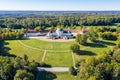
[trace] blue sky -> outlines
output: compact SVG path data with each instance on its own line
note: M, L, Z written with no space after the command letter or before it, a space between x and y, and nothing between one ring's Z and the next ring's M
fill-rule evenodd
M0 10L120 10L120 0L0 0Z

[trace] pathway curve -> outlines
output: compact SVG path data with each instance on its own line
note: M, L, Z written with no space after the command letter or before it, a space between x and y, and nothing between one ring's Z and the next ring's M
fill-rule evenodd
M29 46L25 44L19 40L18 41L19 43L25 47L30 48L35 50L39 50L42 51L40 50L44 51L44 49L36 48Z
M45 51L45 50L46 49L32 47L28 45L25 44L19 40L18 41L19 43L25 47L36 50ZM70 50L46 50L48 52L70 52Z

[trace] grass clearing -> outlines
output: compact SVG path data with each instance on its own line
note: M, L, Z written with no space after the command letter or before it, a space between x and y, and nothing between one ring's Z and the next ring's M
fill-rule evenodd
M31 49L23 46L24 45L18 44L20 43L16 40L10 40L6 42L10 43L6 46L10 47L10 52L9 50L10 54L13 54L17 56L23 57L23 56L25 53L28 57L30 61L34 60L38 62L41 62L42 57L44 52L43 51Z
M63 50L69 50L71 44L73 44L73 42L49 42L35 39L29 39L27 40L21 40L21 42L29 46L31 46L35 48L43 49L50 50L60 50L58 51Z
M54 52L50 53L52 52L47 52L45 59L45 63L52 65L50 66L63 67L68 67L73 65L72 57L72 53L70 52L59 52L55 53L57 52Z
M61 51L64 49L65 51L65 49L69 50L70 43L71 44L73 43L69 42L64 42L66 43L62 42L47 42L46 44L46 42L34 39L29 39L31 40L21 40L22 43L28 46L33 47L33 49L31 48L27 47L23 45L17 40L10 40L6 41L10 44L8 45L7 46L11 48L10 52L9 50L10 54L14 54L14 55L23 57L23 56L25 53L28 57L30 61L34 60L38 62L41 62L42 58L44 54L44 51L34 49L35 48L41 49L40 48L41 46L42 50L46 45L48 50L49 49L49 45L53 47L51 49L55 51L54 49ZM46 52L45 59L45 61L44 62L52 66L57 66L55 67L59 66L68 67L73 65L72 59L72 55L71 52ZM56 47L57 46L59 47Z
M11 49L9 52L14 55L23 57L24 54L28 55L30 61L34 60L38 62L41 62L44 52L45 51L41 51L40 48L44 49L53 50L53 52L49 52L47 51L46 53L44 62L52 66L61 67L68 67L73 65L72 54L71 52L54 52L57 51L62 51L69 50L71 44L75 43L73 42L48 42L35 39L29 39L27 40L20 40L22 43L28 46L35 48L36 48L38 49L34 49L27 47L26 47L23 45L18 42L20 41L14 40L8 40L7 42L9 43L8 47L12 48ZM74 54L75 61L76 63L79 59L88 57L89 56L93 56L98 55L106 51L106 53L109 49L109 46L114 46L116 43L116 41L101 40L103 41L98 41L94 43L88 43L86 46L80 45L80 50L81 50L79 54Z

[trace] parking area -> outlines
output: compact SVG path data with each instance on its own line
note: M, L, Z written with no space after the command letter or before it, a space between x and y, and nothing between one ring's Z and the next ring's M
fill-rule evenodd
M33 37L28 37L30 38L34 38L40 40L52 42L64 42L75 41L75 39L49 39L45 36L35 36Z

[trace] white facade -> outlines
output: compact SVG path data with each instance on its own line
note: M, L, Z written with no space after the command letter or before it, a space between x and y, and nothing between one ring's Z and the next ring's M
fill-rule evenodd
M59 28L54 32L50 31L47 35L47 37L60 37L58 38L63 37L67 37L72 38L73 36L73 34L68 31L65 31Z
M58 34L54 32L51 33L50 31L47 35L48 37L51 36L58 36Z
M47 34L45 33L35 32L37 33L26 33L26 36L31 37L41 36L45 36Z
M30 36L37 36L41 34L39 33L28 33L25 35Z

